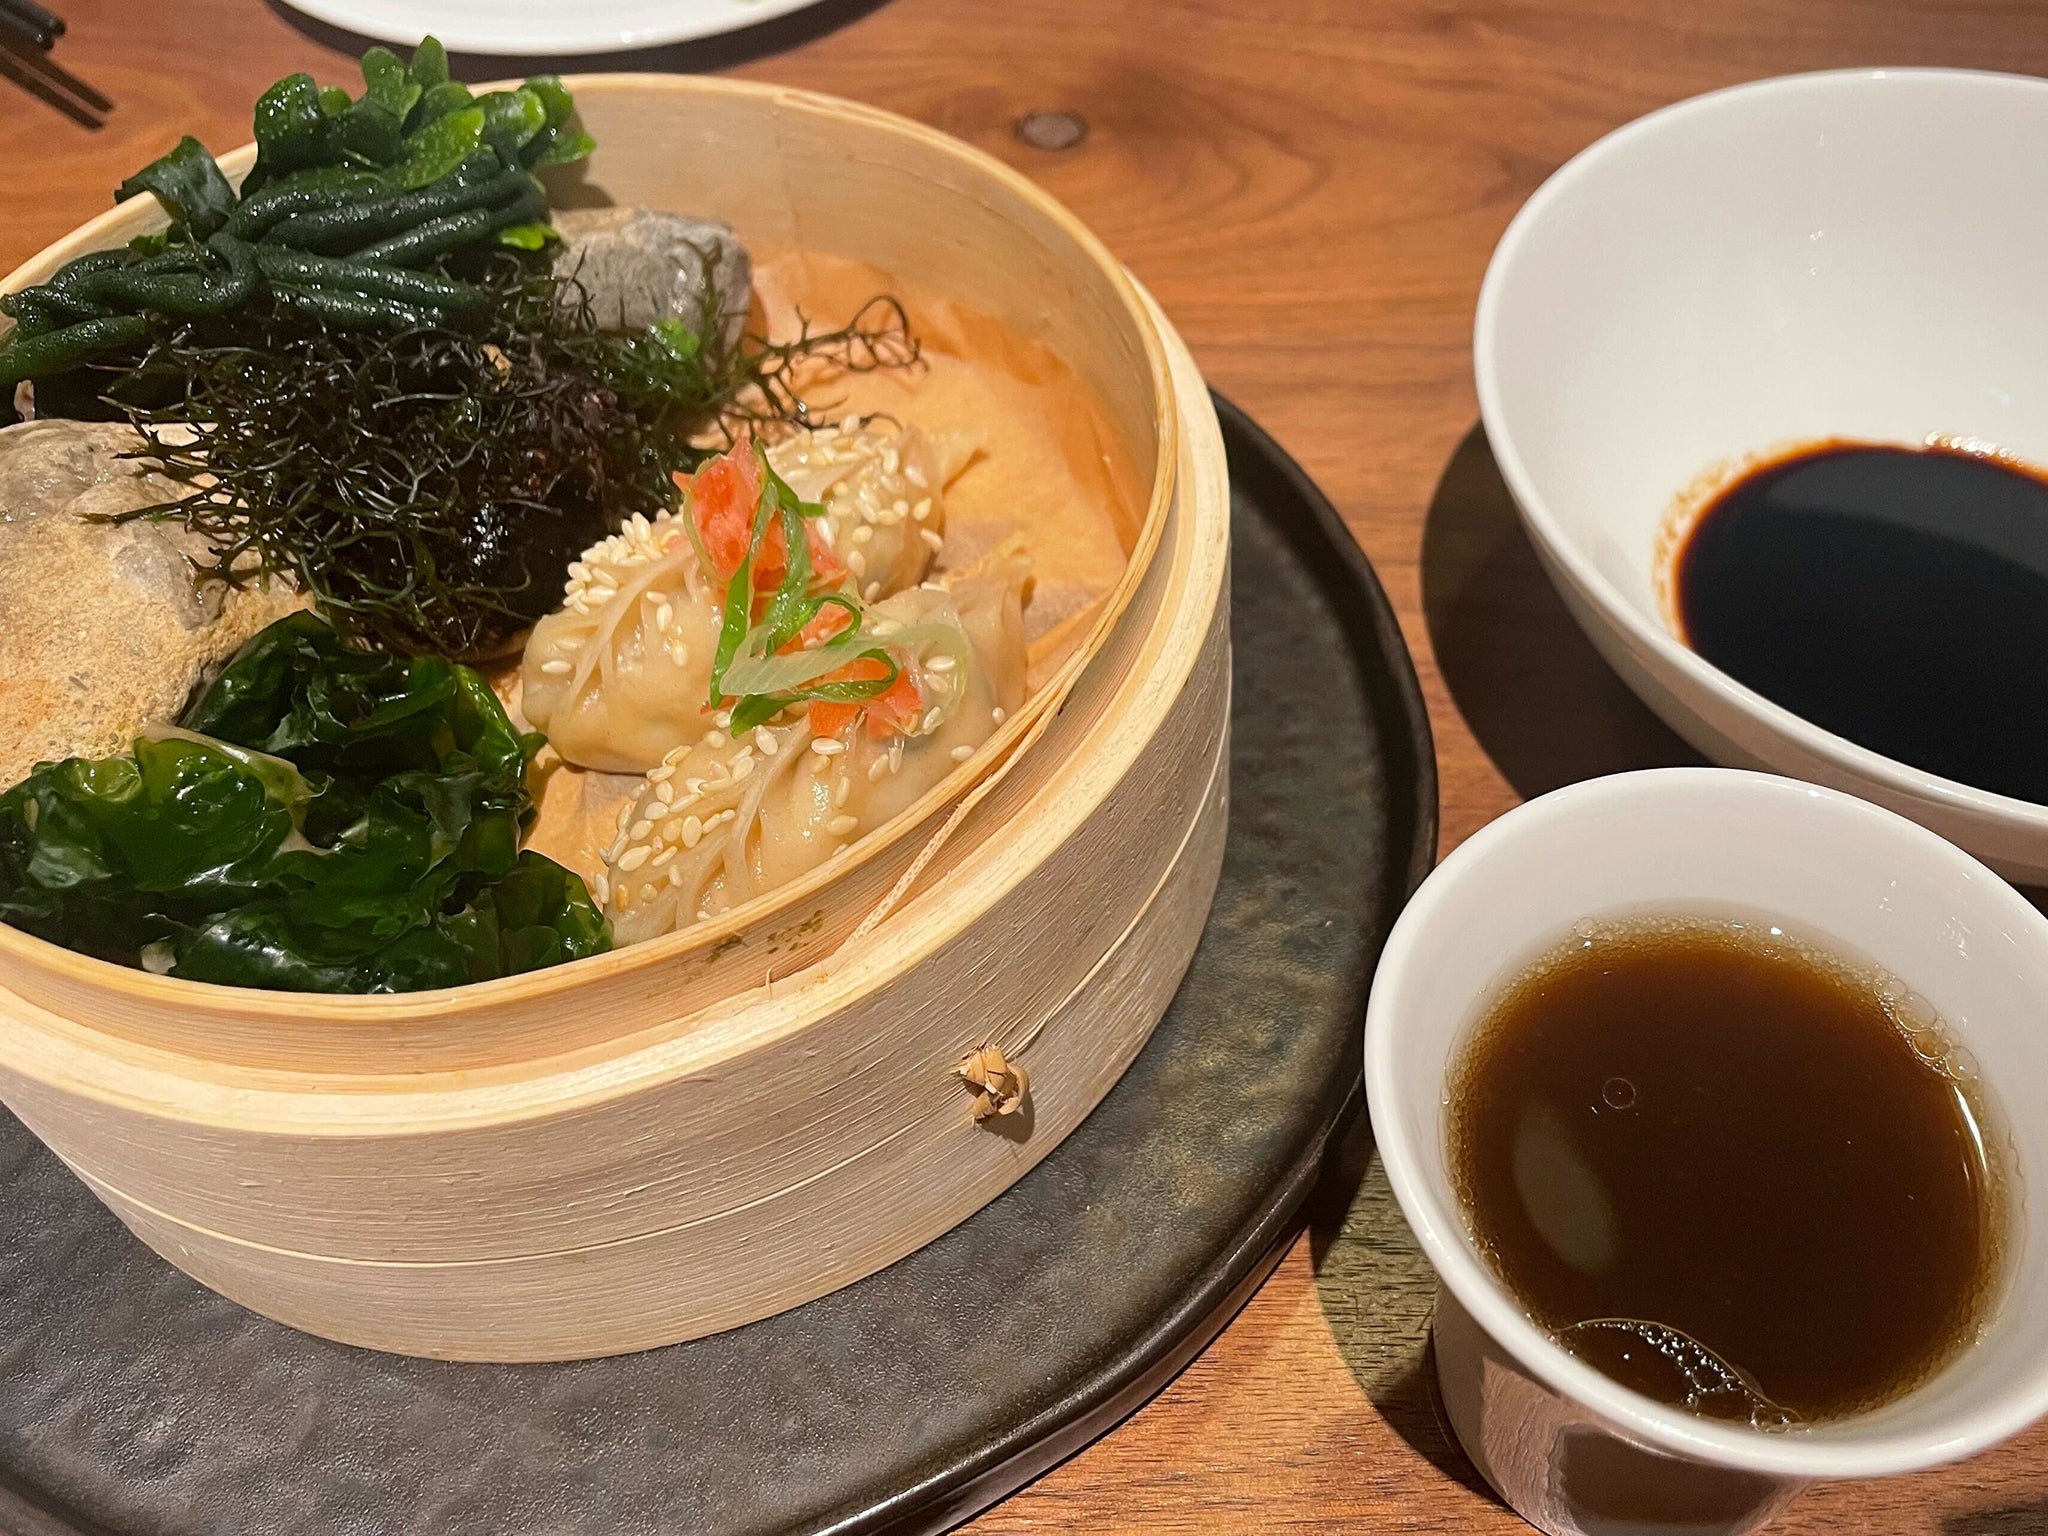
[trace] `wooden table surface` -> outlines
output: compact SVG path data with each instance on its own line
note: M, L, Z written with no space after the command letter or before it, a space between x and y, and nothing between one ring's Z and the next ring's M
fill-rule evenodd
M1479 430L1468 355L1472 305L1491 247L1521 201L1565 158L1607 130L1667 101L1748 78L1835 65L1940 64L2048 73L2048 13L2020 0L914 0L829 0L814 12L706 45L555 65L560 68L715 69L857 97L936 125L1015 164L1078 212L1158 295L1213 383L1255 414L1325 487L1376 564L1401 616L1436 726L1445 850L1524 797L1599 772L1691 759L1594 658L1541 578ZM1309 1229L1229 1330L1180 1380L1113 1434L973 1523L977 1536L1033 1532L1227 1533L1314 1530L1487 1533L1527 1530L1485 1492L1438 1422L1424 1349L1430 1284L1361 1133L1328 1179ZM363 42L253 0L54 0L72 21L56 59L117 105L95 130L0 82L0 271L103 208L122 177L192 131L218 151L246 140L254 95L287 71L342 81ZM1963 1466L1917 1477L1812 1490L1772 1529L2000 1536L2048 1534L2048 1426ZM1021 142L1014 125L1031 112L1078 113L1086 138L1058 153ZM467 79L518 72L501 61L458 59Z

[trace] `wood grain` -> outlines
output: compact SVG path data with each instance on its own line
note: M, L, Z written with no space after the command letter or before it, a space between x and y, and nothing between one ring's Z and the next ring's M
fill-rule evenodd
M825 4L831 32L805 40L803 25L611 67L718 68L852 96L920 118L1003 156L1072 206L1160 297L1212 381L1265 423L1333 496L1387 583L1417 658L1437 732L1446 850L1527 794L1600 771L1690 757L1594 659L1543 583L1476 430L1468 346L1472 304L1491 246L1522 199L1572 151L1646 109L1701 90L1790 70L1861 64L1942 64L2048 73L2048 24L2026 0L1466 0L895 0ZM1333 1179L1325 1214L1231 1328L1178 1382L1119 1431L975 1522L981 1536L1080 1530L1159 1536L1278 1531L1510 1532L1527 1529L1469 1486L1470 1472L1438 1431L1419 1352L1427 1285L1378 1179L1365 1176L1362 1141L1350 1177ZM241 141L253 92L290 68L338 79L354 40L293 24L250 0L70 0L62 60L121 104L97 135L0 83L0 262L18 261L102 205L119 178L188 128L220 147ZM1813 1490L1773 1529L1941 1536L2044 1536L2048 1531L2048 1431L2039 1430L1960 1468L1882 1484ZM1030 111L1077 112L1089 136L1062 154L1027 148L1011 130ZM463 61L472 79L506 72L501 64Z

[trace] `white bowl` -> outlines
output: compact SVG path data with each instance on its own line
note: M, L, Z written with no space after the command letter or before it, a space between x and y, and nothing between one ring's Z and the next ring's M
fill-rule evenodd
M2048 1224L2028 1219L2027 1197L2048 1187L2048 919L1978 861L1909 821L1846 795L1780 777L1708 768L1649 770L1587 781L1536 799L1489 825L1455 850L1421 887L1393 929L1373 982L1365 1033L1365 1078L1375 1142L1399 1204L1450 1295L1514 1364L1592 1424L1667 1454L1774 1479L1848 1478L1896 1473L1966 1456L2012 1434L2048 1410ZM1577 1360L1532 1323L1473 1246L1445 1165L1446 1072L1496 988L1568 935L1575 920L1643 910L1721 912L1733 908L1772 918L1823 945L1876 962L1932 1002L1954 1039L1975 1057L2016 1206L2006 1281L1982 1336L1928 1382L1874 1413L1788 1433L1763 1433L1697 1417L1637 1395ZM1528 1418L1501 1428L1522 1457L1541 1452ZM1481 1465L1493 1450L1459 1425Z
M1549 178L1518 214L1495 251L1478 301L1475 375L1487 437L1536 547L1567 605L1610 664L1674 728L1715 761L1773 769L1854 792L1920 820L2016 878L2048 881L2048 807L1973 788L1881 756L1806 722L1708 665L1671 633L1659 598L1659 540L1677 498L1691 483L1770 448L1831 435L1917 445L1933 434L1979 441L2048 464L2048 81L1964 71L1879 70L1791 76L1709 94L1651 114L1598 141Z

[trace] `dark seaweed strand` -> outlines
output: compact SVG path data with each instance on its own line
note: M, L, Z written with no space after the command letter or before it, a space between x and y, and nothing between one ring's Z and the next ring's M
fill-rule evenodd
M165 467L195 487L168 510L209 541L219 572L286 571L341 630L388 649L460 656L493 655L557 602L567 562L616 519L657 510L674 496L670 475L681 458L558 345L550 285L513 277L474 331L425 322L378 334L324 324L318 311L271 318L259 340L207 343L190 330L161 343L134 370L143 377L181 372L185 393L175 404L136 413Z
M729 431L738 424L758 429L784 424L812 427L824 424L836 412L836 402L811 399L802 392L808 371L815 369L825 378L915 366L922 352L900 300L885 294L870 298L845 326L817 332L808 317L798 311L798 336L782 344L749 337L742 345L743 358L719 410L721 424Z
M754 425L812 419L794 379L809 358L836 370L885 366L917 355L894 301L868 306L854 325L774 345L748 340L726 357L705 351L678 358L640 338L598 331L580 285L538 270L531 260L503 255L477 276L490 301L467 318L398 325L384 333L324 324L319 310L270 306L259 314L162 324L142 351L104 366L165 469L193 487L181 500L128 516L176 516L210 543L214 575L241 582L259 571L288 573L342 632L387 650L465 657L499 655L559 602L567 566L583 548L637 512L650 516L678 499L672 474L695 466L706 451L691 444L724 417Z
M594 313L574 272L563 282L564 301L578 310L578 323L591 331L592 369L605 375L622 397L658 414L667 429L688 433L711 426L720 446L729 447L744 433L821 425L835 414L837 402L811 398L804 392L807 381L824 386L841 376L916 365L922 354L901 301L887 294L869 299L844 326L819 332L799 309L797 338L779 343L747 334L728 353L715 346L726 327L723 295L707 282L699 292L697 311L686 324L692 335L713 343L688 361L652 357L648 341L622 346L617 332L601 329L605 318ZM716 252L698 245L699 270L713 271ZM677 401L688 403L681 412L671 409Z

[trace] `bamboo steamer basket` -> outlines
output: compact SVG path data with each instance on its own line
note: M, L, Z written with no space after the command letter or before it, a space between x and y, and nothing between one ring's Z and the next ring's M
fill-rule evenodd
M727 81L624 74L571 81L599 145L586 192L728 217L750 245L784 243L858 258L1043 339L1098 396L1152 492L1125 574L1085 641L977 762L821 878L679 935L532 975L444 992L381 998L321 998L202 986L100 963L0 926L0 1096L145 1242L197 1279L255 1310L328 1338L409 1354L500 1361L582 1358L676 1342L769 1315L861 1278L929 1241L1006 1189L1084 1118L1145 1043L1191 958L1219 872L1227 804L1228 494L1220 435L1197 369L1156 308L1072 216L1000 164L918 124L829 98ZM957 1066L990 1043L1030 1074L1020 1112L977 1122ZM124 205L13 273L8 288L38 281L63 261L151 226L154 210Z

